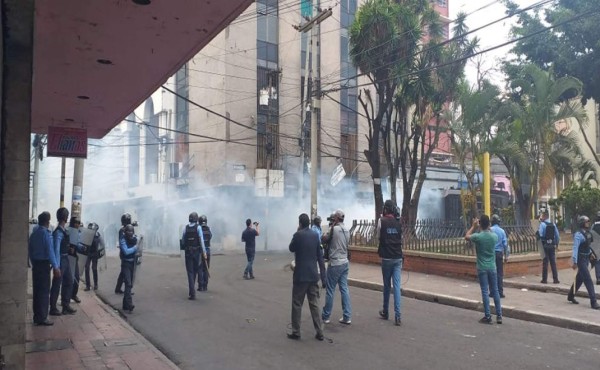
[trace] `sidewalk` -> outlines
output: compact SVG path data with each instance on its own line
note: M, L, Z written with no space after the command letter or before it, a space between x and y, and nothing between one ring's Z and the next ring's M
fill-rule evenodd
M503 317L529 321L591 333L600 334L600 311L591 309L589 300L584 285L577 294L580 305L573 305L567 301L566 296L574 277L574 270L559 270L560 284L540 284L540 275L531 275L504 280L504 293L506 298L502 299ZM483 312L480 288L477 280L465 280L407 271L402 270L402 296ZM349 285L382 291L382 279L380 265L351 264L349 278ZM595 286L597 297L600 286Z
M84 292L82 288L78 295L81 299L81 304L71 304L78 312L74 315L62 316L58 317L52 316L47 317L55 323L52 327L32 326L32 310L31 287L29 287L28 313L26 332L26 368L31 370L38 369L42 370L85 369L132 369L147 370L162 369L169 370L178 368L150 343L138 333L110 307L99 300L93 292Z

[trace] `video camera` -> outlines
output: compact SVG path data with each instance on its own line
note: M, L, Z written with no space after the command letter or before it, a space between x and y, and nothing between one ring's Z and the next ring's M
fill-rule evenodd
M253 223L254 226L258 226L259 224L259 222L255 221Z

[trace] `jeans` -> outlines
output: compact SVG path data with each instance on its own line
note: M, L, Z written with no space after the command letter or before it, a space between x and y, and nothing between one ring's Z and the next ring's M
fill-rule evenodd
M403 261L402 259L382 259L381 265L383 280L383 312L388 315L389 301L391 288L393 283L394 308L395 319L401 319L401 273Z
M305 283L293 283L292 300L292 311L291 316L292 324L292 334L300 335L301 312L305 297L307 296L314 328L317 334L323 334L323 329L319 309L319 296L320 298L318 283Z
M185 255L185 261L188 281L189 297L195 297L195 281L199 271L200 265L199 266L200 260L200 253L199 249L195 251L186 250Z
M554 246L550 247L544 246L544 254L542 274L542 281L546 282L548 273L548 261L551 267L554 283L558 281L558 274L556 264L556 259L555 252L556 250Z
M504 295L503 292L503 270L504 256L504 252L502 251L496 251L495 254L496 267L497 277L497 288L500 295L500 296ZM492 288L490 285L490 290L491 292Z
M94 287L97 288L98 284L98 269L97 271L98 257L88 256L87 257L85 265L85 271L86 289L90 289L91 280L90 279L90 265L92 270L93 275Z
M323 320L329 319L332 309L335 290L337 284L339 284L339 288L341 296L342 303L343 319L347 320L351 320L351 305L347 281L349 269L349 263L344 263L346 264L335 266L330 266L327 270L327 277L326 300L322 315Z
M50 277L51 266L48 260L32 260L32 277L33 299L33 319L34 323L41 323L47 320L49 308Z
M497 275L496 270L481 270L477 269L478 275L481 291L484 308L484 313L486 318L490 318L491 316L489 296L489 292L488 287L492 289L491 293L494 299L495 309L497 317L502 317L502 310L501 306L500 297L497 287Z
M71 269L68 255L62 255L60 264L61 270L62 281L61 288L61 300L63 311L66 307L70 307L70 301L72 297L73 288L74 280L74 273Z
M595 294L595 291L592 279L588 268L589 264L589 255L585 255L579 254L577 264L578 269L575 282L571 287L568 294L568 299L571 300L573 299L575 294L579 289L583 283L586 287L588 294L590 298L590 302L592 307L596 305L597 301Z
M253 275L253 263L255 255L255 250L253 249L246 249L247 261L247 265L244 271L244 275L254 276Z
M121 263L121 272L123 280L125 286L122 306L123 310L130 310L133 305L131 292L133 283L134 262L122 260Z

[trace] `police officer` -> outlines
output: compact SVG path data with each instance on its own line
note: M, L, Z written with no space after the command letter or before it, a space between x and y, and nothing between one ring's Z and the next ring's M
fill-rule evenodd
M132 295L131 291L133 283L133 276L135 264L135 255L138 250L137 242L137 238L134 234L134 228L131 224L124 226L124 234L119 241L120 251L119 255L121 260L121 273L125 287L122 306L122 310L132 312L135 307L132 301Z
M202 234L206 252L206 259L203 260L199 269L198 282L198 291L207 291L207 286L209 278L209 272L211 255L210 242L212 238L212 233L210 228L207 224L207 216L202 214L199 218L199 222L201 226L202 230Z
M594 287L588 267L590 260L591 249L590 245L593 240L590 230L590 219L586 216L583 215L578 217L578 225L580 229L573 236L574 242L572 256L573 263L572 268L577 271L576 279L568 293L568 301L574 304L580 303L575 298L575 294L582 284L585 284L590 300L592 309L600 309L600 304L597 303Z
M104 243L102 239L101 235L98 230L99 228L97 224L92 222L88 224L88 229L93 230L95 234L87 255L85 266L85 277L86 287L83 291L88 291L91 289L90 270L90 266L93 274L93 280L94 282L93 289L96 290L98 289L98 274L97 265L99 257L99 246Z
M57 227L53 232L53 243L56 249L58 245L60 256L60 265L61 273L58 279L55 274L53 281L50 296L50 315L59 316L61 315L56 306L57 303L59 290L61 294L62 310L63 315L68 314L72 315L76 313L76 310L70 307L70 301L72 296L73 278L73 273L71 270L68 256L72 247L70 244L69 235L65 228L69 216L69 212L66 208L62 207L57 210L56 216L59 223Z
M70 254L72 258L75 258L74 270L73 273L74 277L73 280L72 295L71 299L77 303L81 303L80 299L77 295L79 288L80 275L78 259L79 257L77 252L84 252L84 249L82 245L78 243L77 245L71 244L72 248L70 248ZM79 230L81 223L80 219L74 216L70 218L69 227Z
M206 252L203 235L202 228L198 223L199 218L196 212L189 213L189 222L184 231L180 242L180 246L185 252L185 259L188 282L189 294L188 299L195 300L195 280L198 275L201 261L200 258L206 259Z
M495 257L497 276L497 281L498 291L501 298L505 298L503 287L503 275L504 277L503 268L503 264L507 262L509 255L510 251L507 238L506 233L500 226L501 219L497 214L493 214L491 220L492 227L489 229L493 232L498 236L498 240L495 246ZM490 293L492 290L490 287Z
M117 241L118 245L116 246L120 247L120 242L121 238L123 238L125 234L125 228L126 226L131 224L131 215L128 213L124 213L121 217L121 224L122 226L120 230L119 228ZM115 294L123 294L123 290L122 287L124 282L122 273L120 273L118 277L117 282L115 289Z

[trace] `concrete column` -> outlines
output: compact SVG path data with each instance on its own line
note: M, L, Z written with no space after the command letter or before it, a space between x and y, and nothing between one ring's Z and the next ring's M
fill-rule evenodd
M34 0L0 0L2 18L0 28L2 35L0 49L0 58L2 65L0 72L1 100L0 119L1 124L0 135L0 205L0 356L5 365L4 369L25 369L25 327L27 307L27 282L28 278L27 259L28 220L29 214L29 184L32 82L34 9Z
M72 217L78 217L81 221L82 207L83 178L83 176L85 159L81 158L75 158L74 163L73 183L72 194L72 204L70 213Z

